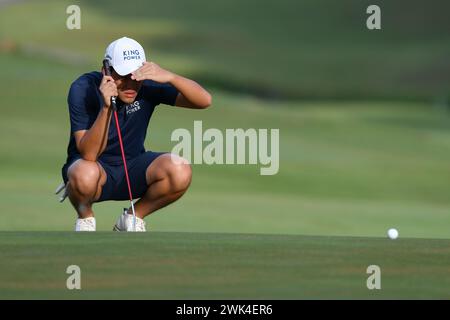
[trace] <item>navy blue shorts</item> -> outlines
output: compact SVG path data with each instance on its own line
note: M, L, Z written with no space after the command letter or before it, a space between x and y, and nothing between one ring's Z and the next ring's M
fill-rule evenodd
M125 200L129 200L129 194L123 164L117 165L112 165L98 159L98 163L102 166L106 173L107 179L102 189L101 197L95 202L100 202L110 200L115 200L120 201ZM156 152L148 151L127 161L128 172L133 196L134 199L142 197L146 191L148 187L146 180L146 171L149 165L159 156L166 153L164 152ZM62 176L65 183L67 184L68 179L67 174L68 169L72 163L81 158L80 155L64 165L62 169Z

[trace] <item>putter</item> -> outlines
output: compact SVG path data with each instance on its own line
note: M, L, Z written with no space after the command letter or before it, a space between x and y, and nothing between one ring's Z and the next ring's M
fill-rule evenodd
M130 181L129 179L127 165L123 145L121 132L118 119L116 101L116 97L111 97L111 103L113 110L115 121L115 123L118 134L119 141L121 152L124 168L126 180L128 188L129 195L133 216L133 230L136 231L136 217L133 200ZM104 71L107 76L111 76L111 71L109 62L106 58L103 62Z

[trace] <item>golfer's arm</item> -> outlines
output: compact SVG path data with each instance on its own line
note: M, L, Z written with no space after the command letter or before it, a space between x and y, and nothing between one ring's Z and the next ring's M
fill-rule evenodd
M175 74L173 78L170 82L179 92L175 104L176 106L190 108L198 109L202 109L206 108L210 106L212 102L212 98L210 94L202 87L194 81Z
M108 136L109 126L111 118L112 112L111 108L103 107L99 113L94 123L90 129L86 130L76 131L74 134L77 148L81 155L84 160L92 161L96 161L102 152L105 150L107 142Z

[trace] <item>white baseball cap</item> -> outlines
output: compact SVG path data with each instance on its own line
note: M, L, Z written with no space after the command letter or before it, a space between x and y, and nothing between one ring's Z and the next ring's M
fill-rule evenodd
M142 66L146 59L144 50L142 46L136 41L130 38L124 37L119 39L112 42L107 48L105 54L105 59L109 60L110 64L119 75L124 76L133 72Z

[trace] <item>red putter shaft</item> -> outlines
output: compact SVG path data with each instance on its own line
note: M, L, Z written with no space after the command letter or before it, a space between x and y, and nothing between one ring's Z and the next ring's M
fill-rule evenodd
M132 210L133 218L133 228L136 232L136 217L133 200L130 181L129 178L127 164L124 150L123 145L122 137L118 119L116 101L116 97L111 97L111 102L115 120L116 129L118 134L121 153L124 167L126 180L129 194L130 202ZM103 60L103 65L106 75L111 76L109 60Z
M136 216L134 208L133 198L132 193L131 186L129 178L127 164L124 150L123 145L122 137L117 113L117 108L114 108L114 114L116 127L119 139L119 143L124 167L126 180L128 188L129 195L133 216L133 228L135 232L136 230Z

